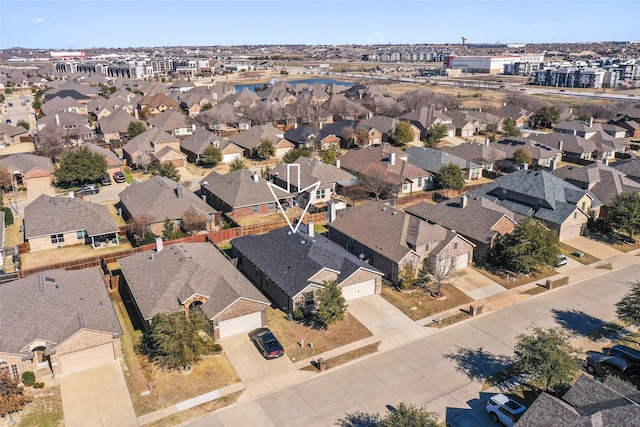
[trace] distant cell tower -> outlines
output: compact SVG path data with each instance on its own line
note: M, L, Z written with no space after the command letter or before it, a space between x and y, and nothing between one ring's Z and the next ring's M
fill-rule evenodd
M461 37L462 41L462 44L464 49L466 49L467 45L467 43L468 37L464 36Z

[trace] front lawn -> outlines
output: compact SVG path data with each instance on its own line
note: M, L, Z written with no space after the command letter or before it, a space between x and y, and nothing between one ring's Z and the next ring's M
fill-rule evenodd
M571 258L585 265L588 265L601 260L590 254L581 251L564 243L559 243L560 249L562 253ZM582 256L578 256L579 253Z
M419 320L453 308L472 303L474 300L470 297L450 284L443 284L441 291L446 294L446 299L442 300L435 300L426 289L419 289L411 293L404 293L396 290L394 287L387 285L382 285L382 296L392 304L413 320Z
M135 330L118 292L110 292L119 320L123 328L124 335L121 339L122 350L125 362L125 376L135 411L138 416L162 409L179 402L223 387L240 381L234 369L225 354L205 358L193 366L193 370L189 375L184 375L177 371L164 370L151 363L145 355L139 352L139 345L142 333L138 326ZM151 393L143 396L141 393L150 391Z
M293 360L302 360L362 339L372 336L371 332L348 312L344 320L330 325L327 330L314 328L295 321L289 321L286 314L277 309L269 308L268 317L268 326L276 336L283 346L286 354ZM304 340L303 347L299 344Z
M25 406L23 410L14 415L17 427L37 427L41 426L54 427L64 426L64 421L60 389L59 385L45 389L37 390L29 388L27 393L33 396L32 402Z
M556 274L555 270L547 268L539 272L535 272L529 275L522 275L514 276L501 273L474 266L473 268L477 271L503 287L510 289L532 282L539 281Z

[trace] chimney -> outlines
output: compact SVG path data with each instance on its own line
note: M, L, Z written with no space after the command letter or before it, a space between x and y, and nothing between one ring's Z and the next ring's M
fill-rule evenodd
M395 152L391 152L389 156L389 161L390 165L395 165L396 155L396 153Z
M178 199L182 199L183 195L183 189L181 184L178 184L175 189L176 193Z
M604 157L602 161L603 161L603 164L608 166L609 164L609 159L608 157Z
M307 225L308 229L308 234L310 238L314 238L315 236L315 232L314 225L313 221L309 220Z
M55 117L56 126L60 126L60 121L59 116L60 115L56 114Z
M256 173L258 172L254 172L253 176L252 177L253 181L257 183L259 178L258 174Z
M341 167L340 159L336 159L335 161L335 165L339 170Z
M156 244L156 252L159 253L163 248L163 238L160 236L156 236L155 242Z
M465 194L464 193L461 197L460 207L463 208L465 208L467 205L468 200L468 196Z
M589 128L592 128L593 124L593 117L590 117L589 122Z
M558 149L561 150L563 149L563 142L561 139L558 143Z

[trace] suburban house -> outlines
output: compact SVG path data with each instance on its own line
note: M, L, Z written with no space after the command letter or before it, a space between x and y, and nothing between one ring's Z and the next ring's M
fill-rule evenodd
M305 157L300 157L290 164L281 162L270 171L270 176L273 177L273 183L286 190L292 193L298 192L311 186L316 183L319 183L318 188L314 190L310 189L305 190L301 196L300 204L305 207L308 201L317 206L327 203L332 197L340 193L341 188L355 185L359 182L355 176L336 166L325 163L321 160Z
M123 157L129 166L134 166L140 168L145 168L155 161L165 162L169 162L173 164L177 167L183 167L186 162L187 156L180 151L180 140L176 137L166 132L159 128L153 128L142 133L131 140L123 148Z
M335 137L339 138L340 144L343 148L352 148L355 144L356 132L360 129L362 129L368 133L368 141L361 146L376 145L382 143L382 133L378 130L372 127L353 120L340 120L321 127L316 138L321 141L329 141L334 140Z
M407 153L386 143L357 150L351 150L338 157L341 167L354 174L360 173L365 176L381 175L399 194L411 194L417 191L429 190L433 188L433 174L409 162Z
M562 149L552 147L533 139L516 137L514 138L503 138L491 144L494 148L504 153L504 160L497 161L500 168L516 168L522 165L515 165L514 158L515 152L519 149L525 150L531 158L531 162L534 169L541 168L549 169L553 170L562 159Z
M29 243L30 252L79 245L89 245L94 248L108 246L119 245L119 228L108 209L105 205L69 197L53 197L43 194L24 208L24 240Z
M416 128L420 129L420 138L423 139L427 137L431 127L435 124L439 124L445 126L447 129L447 138L455 137L456 129L452 119L443 112L436 111L431 107L421 107L400 116L400 119L407 120L411 122Z
M78 141L94 139L96 136L95 130L90 125L87 119L83 116L77 114L66 112L59 112L39 119L37 125L39 133L45 130L64 140L67 144L73 141L80 142Z
M194 121L187 115L178 110L170 109L162 112L148 119L147 122L151 127L156 127L179 138L183 138L193 134L195 127Z
M173 109L177 111L181 110L179 101L164 93L160 92L152 95L145 96L138 101L138 111L144 116L150 117L160 113L169 109Z
M334 147L339 147L341 141L339 137L333 134L324 132L321 137L318 131L312 125L306 124L302 124L286 131L284 137L298 148L306 148L320 150L325 150Z
M579 120L572 120L562 121L558 123L553 127L553 131L556 133L566 134L579 136L588 139L592 139L599 133L604 133L614 138L625 138L626 134L626 130L622 127L609 124L595 123L593 121L593 117L586 123Z
M222 138L214 133L202 128L196 128L192 135L184 139L180 143L180 147L183 153L187 155L187 160L191 163L200 163L200 157L206 148L210 146L221 149L222 159L221 163L230 163L237 159L243 159L243 152L242 148L227 140Z
M633 108L624 110L615 118L609 121L610 124L613 124L625 130L625 136L633 138L636 138L640 137L640 108Z
M640 161L637 157L629 160L619 161L610 164L611 167L625 174L627 178L628 178L636 182L640 183Z
M570 159L593 160L607 160L615 157L616 148L613 144L596 140L596 138L590 140L580 136L563 134L554 132L546 135L538 135L534 138L539 142L552 147L557 147L562 150L563 156Z
M238 268L253 281L255 285L273 300L278 307L291 314L294 310L313 311L317 303L316 294L318 290L323 289L325 282L335 281L347 301L368 295L381 293L382 273L343 248L321 235L316 235L312 223L308 227L301 223L296 233L292 233L289 227L278 229L265 234L256 234L239 237L231 240L234 259L238 257Z
M505 159L506 154L492 145L488 144L465 143L454 146L442 146L440 150L481 166L482 170L493 171L496 167L496 163Z
M141 99L141 95L130 92L124 89L120 89L110 95L108 99L101 96L91 100L87 105L88 109L88 113L92 115L99 120L118 111L123 111L138 119L137 101Z
M118 259L123 279L118 286L123 298L129 297L147 333L155 314L171 312L184 312L187 317L190 309L197 305L212 323L216 339L253 330L267 325L267 307L270 303L231 263L212 243L187 243L175 244L164 247L160 237L156 251L142 252Z
M50 115L61 112L67 112L75 114L84 115L88 115L87 104L83 104L79 102L71 97L65 97L63 98L57 97L49 100L45 103L41 105L41 109L42 113L46 115Z
M524 128L528 127L529 119L531 113L528 111L518 106L504 104L500 109L498 113L501 116L505 118L510 118L514 120L517 127L520 128Z
M232 104L224 102L213 106L213 107L198 114L198 122L206 125L208 129L221 134L233 134L247 130L251 127L251 122L247 119L243 117L241 113L237 112Z
M126 220L143 221L147 230L157 235L162 235L164 224L167 218L173 221L178 228L182 226L182 220L186 212L192 212L203 218L204 225L207 231L213 231L215 227L221 220L219 213L187 188L183 188L181 184L165 177L156 176L148 180L131 184L119 193L120 204L122 209L122 217Z
M390 117L379 115L377 115L360 122L363 125L369 126L374 129L380 132L382 136L382 142L393 142L396 126L402 122L408 122L411 126L413 134L413 140L406 145L421 146L423 145L420 138L421 134L421 129L419 128L409 120L404 120L397 118Z
M293 195L273 185L270 189L270 184L256 173L245 169L241 169L222 175L213 171L200 181L201 193L205 198L207 203L230 218L237 219L249 216L256 216L272 214L278 212L278 206L274 194L284 208L292 206Z
M517 221L526 216L540 221L557 234L560 241L565 241L582 235L591 216L598 217L601 203L590 191L579 188L546 171L518 170L507 175L498 177L495 182L474 191L476 195L488 198L495 203L513 212Z
M458 269L466 268L472 260L474 244L456 233L436 224L432 224L381 203L372 201L346 209L332 222L328 224L328 235L331 240L385 274L385 278L396 283L402 279L403 274L407 269L414 275L423 267L428 269L435 263L448 263Z
M275 149L274 157L281 157L294 147L293 144L285 139L283 131L270 125L261 125L257 126L254 126L244 131L230 136L229 141L244 149L244 157L251 157L253 149L257 147L263 140L268 140L272 142Z
M96 129L102 134L105 141L106 142L123 140L128 133L128 128L131 122L138 121L135 117L128 113L122 110L118 110L110 114L99 119L96 123Z
M24 153L18 153L0 159L0 167L7 169L11 176L12 184L16 189L20 187L31 188L41 187L49 188L54 180L53 174L54 168L51 160L47 157L38 156Z
M4 148L10 145L21 142L21 137L25 137L29 136L29 131L21 126L14 126L10 124L0 123L0 148Z
M35 372L37 378L52 374L56 376L71 373L113 361L122 358L120 339L123 333L109 296L99 267L80 270L49 270L31 274L21 279L0 284L0 299L2 306L0 318L0 371L7 370L14 379L20 379L22 374L27 371Z
M490 250L508 234L513 231L516 225L515 215L510 211L486 198L476 195L465 195L436 204L424 202L407 207L405 212L429 223L439 225L456 232L475 245L473 254L476 261L485 261L489 255Z
M122 160L112 151L95 144L87 142L86 141L83 145L90 149L92 151L105 157L107 164L107 174L111 175L115 172L122 172L124 164Z
M541 393L523 414L516 424L519 427L538 427L554 425L573 426L591 426L595 425L608 426L636 425L640 423L640 398L637 388L617 378L613 375L607 375L603 382L583 373L561 399L546 393Z
M411 146L406 151L409 162L435 175L439 175L442 167L451 164L459 166L463 173L465 180L476 180L482 176L482 165L459 157L446 151L425 147L419 147Z

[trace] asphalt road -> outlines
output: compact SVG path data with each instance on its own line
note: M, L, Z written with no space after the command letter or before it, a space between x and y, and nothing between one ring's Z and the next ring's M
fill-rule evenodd
M484 408L484 404L491 394L481 391L481 379L505 366L501 356L510 356L518 334L525 333L532 325L547 326L563 325L577 338L605 322L614 320L614 305L640 275L640 263L587 281L568 286L531 298L520 304L451 327L400 348L374 355L316 376L311 379L253 400L231 406L187 424L194 427L227 426L331 426L346 413L358 411L384 413L389 406L394 406L401 402L419 404L436 411L452 426L494 426Z

